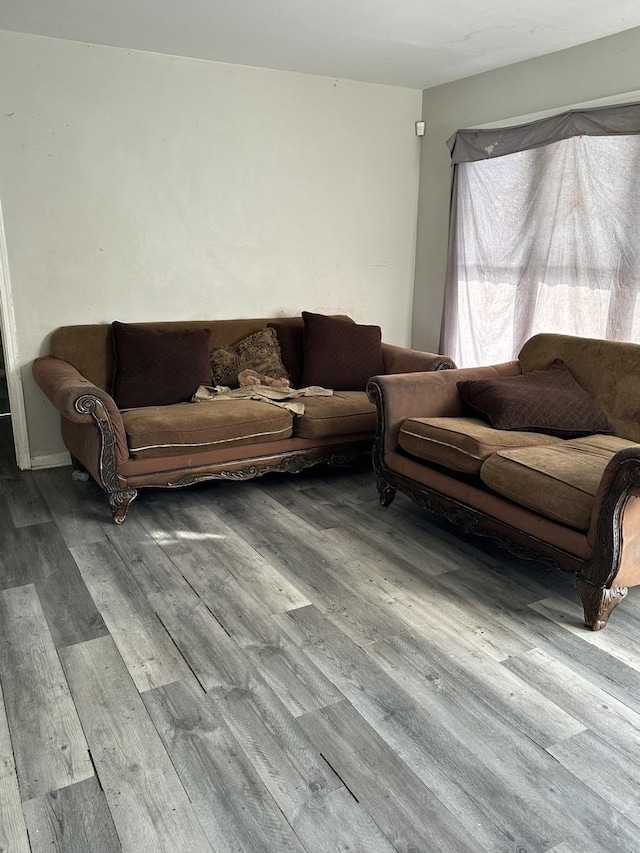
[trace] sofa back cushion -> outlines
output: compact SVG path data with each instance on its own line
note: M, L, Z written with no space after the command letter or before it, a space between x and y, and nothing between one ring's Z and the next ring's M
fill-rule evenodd
M158 329L115 321L112 326L115 355L115 366L113 398L120 409L150 406L163 406L190 401L199 386L210 382L209 349L210 329Z
M282 361L289 377L290 383L293 388L299 388L301 385L303 369L303 343L304 331L302 323L294 323L284 320L267 324L276 332L280 349Z
M62 326L53 332L50 343L50 355L71 363L87 380L111 394L113 384L114 368L114 355L111 324ZM222 347L236 343L244 337L265 327L274 318L252 318L246 319L182 321L172 322L142 323L138 325L161 329L211 329L211 334L209 342L210 347ZM303 322L301 317L278 318L276 322L297 325L302 328Z
M532 337L521 350L519 358L523 372L531 372L548 366L556 359L562 359L577 381L591 396L610 421L617 435L640 444L640 345L635 344L544 333Z
M548 367L514 376L457 382L457 386L463 400L475 411L486 417L494 428L502 430L515 430L546 434L568 439L598 433L613 433L613 428L606 416L588 393L579 384L561 360L556 358Z
M338 391L364 391L369 377L384 373L381 339L381 330L379 326L360 325L347 320L303 311L304 329L304 356L302 382L303 386L321 386Z

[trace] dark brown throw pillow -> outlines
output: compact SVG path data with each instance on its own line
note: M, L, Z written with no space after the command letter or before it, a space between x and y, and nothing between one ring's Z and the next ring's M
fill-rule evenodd
M292 387L299 388L302 380L303 364L303 338L304 330L302 324L297 325L274 322L267 325L276 332L281 354L282 362L287 372Z
M209 351L210 329L162 329L113 321L112 326L115 360L114 388L113 395L117 406L122 409L150 406L160 406L190 401L198 386L210 382Z
M339 391L364 391L369 377L384 373L380 326L360 325L347 320L302 311L304 323L304 357L302 386L317 385Z
M569 439L598 433L605 434L613 433L614 429L606 416L586 390L582 388L562 361L558 358L547 368L515 376L458 382L457 386L462 399L476 411L485 416L494 428L543 433Z
M234 344L221 348L211 349L210 354L210 362L211 380L213 384L235 388L239 387L238 374L247 369L274 378L288 378L287 372L282 362L277 336L273 328L265 328L249 335Z

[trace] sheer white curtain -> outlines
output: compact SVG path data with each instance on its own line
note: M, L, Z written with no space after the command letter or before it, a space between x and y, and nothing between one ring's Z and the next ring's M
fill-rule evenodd
M571 135L563 132L551 141L501 155L509 129L493 132L498 142L478 146L488 158L456 163L453 188L449 262L441 348L461 366L498 363L515 357L525 341L535 333L546 331L617 340L640 341L640 111L638 105L638 134L624 130L624 135ZM483 132L472 131L474 144L482 139Z

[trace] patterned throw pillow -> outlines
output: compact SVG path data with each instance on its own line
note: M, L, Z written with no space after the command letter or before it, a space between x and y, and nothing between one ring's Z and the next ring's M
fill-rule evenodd
M381 339L381 330L379 326L360 325L348 320L303 311L304 329L304 360L302 382L303 386L318 385L338 391L364 391L369 377L384 373Z
M462 399L472 408L487 418L493 427L497 429L537 432L568 439L595 434L612 434L614 430L606 415L597 405L591 396L580 386L562 360L556 359L548 368L508 377L457 382L457 386Z
M113 321L112 327L115 361L113 397L120 409L167 405L190 401L198 386L208 383L210 374L208 361L210 329L164 329Z
M289 378L282 361L277 336L274 330L270 328L265 328L254 333L227 347L212 349L210 353L211 379L212 384L235 388L239 385L238 374L247 369L275 378Z

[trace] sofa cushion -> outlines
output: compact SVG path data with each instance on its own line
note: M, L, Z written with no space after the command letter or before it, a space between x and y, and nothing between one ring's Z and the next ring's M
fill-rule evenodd
M317 385L340 391L364 391L369 377L384 373L380 327L355 324L351 321L302 311L304 323L304 358L302 382L303 386Z
M571 438L597 433L612 433L613 429L606 416L588 393L578 384L569 370L560 359L556 359L548 368L514 376L459 382L458 389L463 400L476 411L487 417L492 426L499 429L546 433L564 438Z
M119 408L169 405L190 400L199 385L210 382L209 353L210 329L163 329L114 321L112 327L115 361L113 396Z
M273 378L287 378L287 372L282 362L277 336L273 328L265 328L243 338L236 343L225 347L211 349L210 355L211 371L211 380L212 384L235 388L239 386L238 374L248 369Z
M411 455L463 473L478 474L485 459L497 451L503 449L560 442L558 438L546 435L526 432L515 432L494 429L482 420L470 418L445 417L443 418L416 418L406 420L401 427L398 438L398 443L401 448Z
M272 328L276 332L281 354L282 362L289 376L291 386L298 389L301 385L303 368L303 341L304 331L302 323L298 325L274 322L268 324L268 328Z
M191 403L170 406L132 409L122 414L131 456L139 458L172 455L177 453L196 452L220 447L277 441L291 437L292 417L288 411L270 404L247 400L220 401Z
M304 415L295 417L293 429L295 437L312 438L321 438L339 435L348 435L360 433L374 432L376 424L376 410L374 405L369 401L365 392L345 391L335 393L329 397L304 397Z
M602 435L559 442L555 444L500 451L487 459L482 466L480 476L484 483L494 491L542 515L583 531L589 529L594 498L604 471L612 456L619 450L633 445L633 443L615 436Z

